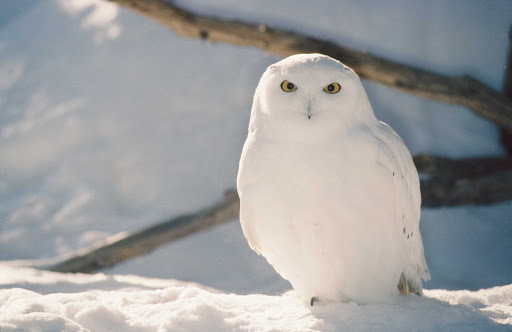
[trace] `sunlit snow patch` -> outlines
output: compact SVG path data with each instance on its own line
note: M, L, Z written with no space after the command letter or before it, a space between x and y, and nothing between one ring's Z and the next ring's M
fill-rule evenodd
M95 30L94 41L99 44L106 39L115 39L121 34L121 26L115 21L118 15L119 9L117 5L106 1L98 0L59 0L60 7L65 11L73 15L76 15L87 9L88 13L82 20L82 27L85 29L91 29ZM88 9L92 7L92 11Z
M497 323L512 323L512 285L474 292L435 290L426 291L426 296L420 297L413 295L401 296L386 304L320 303L312 307L302 301L293 291L280 295L272 296L257 294L248 295L226 294L198 284L166 279L154 279L135 276L70 274L63 274L17 267L1 262L0 288L0 327L1 331L39 330L79 331L83 329L97 331L285 331L389 330L505 330L509 327Z

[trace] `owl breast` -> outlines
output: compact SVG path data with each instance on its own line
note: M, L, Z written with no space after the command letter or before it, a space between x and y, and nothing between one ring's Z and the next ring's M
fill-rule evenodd
M295 289L306 299L315 296L333 300L354 299L363 302L386 297L396 292L396 282L399 278L402 267L399 259L389 259L400 255L401 250L399 234L395 216L395 199L392 175L376 161L377 152L372 140L344 136L343 140L333 139L323 142L294 144L290 142L269 142L259 137L246 153L243 172L251 173L251 181L241 185L241 220L245 235L252 244L284 278L290 281ZM259 144L265 147L260 149Z

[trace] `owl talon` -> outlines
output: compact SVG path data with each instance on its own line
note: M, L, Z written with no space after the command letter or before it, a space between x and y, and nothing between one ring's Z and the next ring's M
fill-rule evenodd
M318 297L312 297L310 301L310 305L313 306L314 304L314 302L318 302L319 301Z

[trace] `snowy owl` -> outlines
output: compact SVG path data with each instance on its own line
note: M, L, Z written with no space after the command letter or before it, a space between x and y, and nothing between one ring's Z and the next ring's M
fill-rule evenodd
M312 305L316 301L353 301L364 303L385 301L395 294L422 293L422 280L431 279L424 256L419 226L421 200L418 174L408 150L396 132L386 124L377 120L359 78L355 72L337 60L321 54L301 54L291 56L268 67L257 86L254 96L247 138L241 156L237 181L237 187L240 198L240 219L243 232L251 248L266 259L282 277L290 281L296 292Z

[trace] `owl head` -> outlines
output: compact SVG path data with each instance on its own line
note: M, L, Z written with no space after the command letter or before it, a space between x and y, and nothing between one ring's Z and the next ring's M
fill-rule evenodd
M275 137L295 139L313 139L333 135L342 130L359 123L367 123L376 120L363 87L357 74L351 69L333 58L319 54L297 54L289 57L268 67L260 80L254 97L249 130L260 130Z

